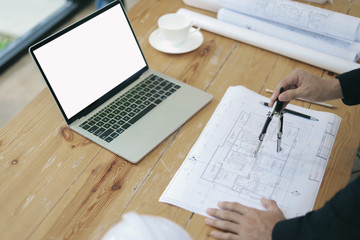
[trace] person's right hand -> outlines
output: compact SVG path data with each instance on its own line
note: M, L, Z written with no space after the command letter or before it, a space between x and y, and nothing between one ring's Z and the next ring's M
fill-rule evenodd
M314 101L324 101L333 99L342 98L342 92L340 84L338 79L324 79L310 73L304 70L300 69L295 69L292 73L281 80L277 85L271 97L269 102L269 106L272 107L275 100L276 100L278 96L280 101L287 102L296 98L303 98L307 100ZM282 87L284 87L285 91L279 95L280 89Z

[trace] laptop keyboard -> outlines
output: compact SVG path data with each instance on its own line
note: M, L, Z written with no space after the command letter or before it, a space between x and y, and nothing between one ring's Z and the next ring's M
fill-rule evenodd
M181 86L153 74L152 74L135 86L126 93L115 100L106 107L97 113L92 117L80 125L80 127L108 142L110 142L134 124L140 119L164 100L178 90Z

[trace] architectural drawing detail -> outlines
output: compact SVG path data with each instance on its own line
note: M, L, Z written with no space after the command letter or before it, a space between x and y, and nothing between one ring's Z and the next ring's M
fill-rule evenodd
M175 176L159 200L167 202L204 215L207 207L216 207L217 201L236 201L245 205L262 209L260 202L262 197L276 200L278 205L287 217L293 217L304 214L312 209L331 151L341 119L333 114L311 111L321 121L313 121L288 114L284 114L284 123L281 152L276 152L277 128L277 118L275 117L269 126L264 141L256 158L254 154L258 141L258 137L266 118L266 113L269 109L258 103L267 99L241 87L232 87L224 97L197 141ZM245 100L252 99L252 104Z

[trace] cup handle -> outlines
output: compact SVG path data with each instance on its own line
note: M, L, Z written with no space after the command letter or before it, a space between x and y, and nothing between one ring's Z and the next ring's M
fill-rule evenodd
M200 31L201 27L197 26L198 27L192 26L189 31L190 34L195 33Z

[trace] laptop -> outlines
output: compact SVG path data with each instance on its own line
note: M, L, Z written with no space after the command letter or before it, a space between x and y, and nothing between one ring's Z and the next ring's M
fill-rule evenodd
M114 1L105 7L30 47L29 51L43 76L66 122L71 129L132 163L137 163L168 136L181 126L212 99L211 95L175 79L150 69L130 24L123 6L120 1Z

